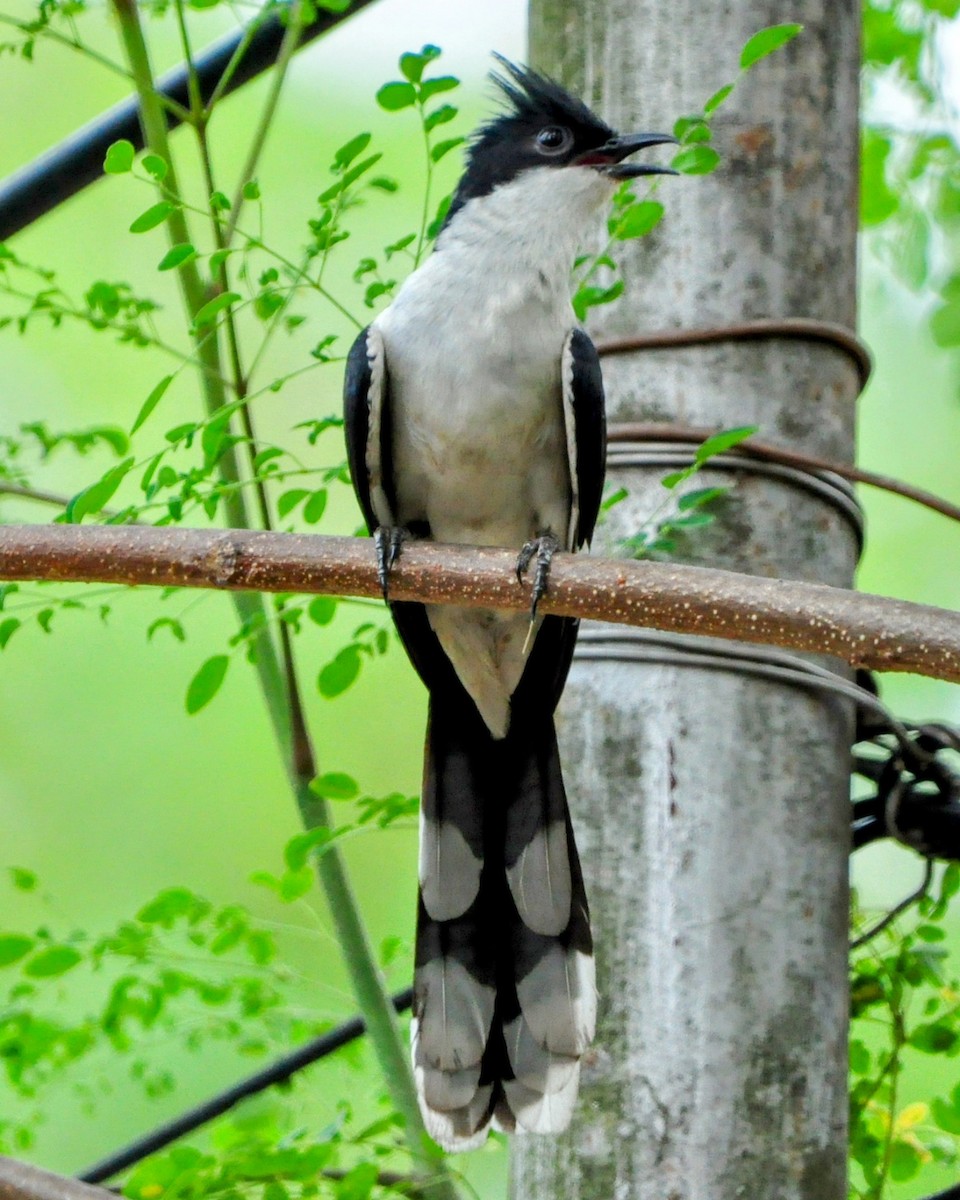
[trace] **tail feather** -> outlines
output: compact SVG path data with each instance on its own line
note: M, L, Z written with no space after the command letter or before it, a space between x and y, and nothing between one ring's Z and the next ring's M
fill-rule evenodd
M461 916L473 903L478 893L484 856L482 808L474 802L481 786L474 761L457 739L446 736L449 722L432 714L428 724L421 811L419 876L421 898L429 915L436 921L448 921Z
M549 718L495 740L481 724L433 712L428 731L414 1003L413 1058L421 1105L430 1135L449 1150L464 1150L481 1143L491 1122L499 1128L551 1133L567 1127L576 1101L581 1059L594 1034L596 999L587 904L564 791L554 730Z

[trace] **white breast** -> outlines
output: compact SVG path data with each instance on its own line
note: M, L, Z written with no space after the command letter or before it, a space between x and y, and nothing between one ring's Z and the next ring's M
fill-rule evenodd
M393 432L392 463L400 524L427 520L434 540L520 549L525 541L549 530L565 541L569 519L571 496L560 374L563 343L574 322L570 304L570 267L583 226L610 191L610 183L589 168L540 168L482 198L471 200L452 220L432 258L406 281L392 305L374 321L384 341ZM492 730L501 737L508 723L509 698L521 674L528 619L459 610L431 613L433 628Z

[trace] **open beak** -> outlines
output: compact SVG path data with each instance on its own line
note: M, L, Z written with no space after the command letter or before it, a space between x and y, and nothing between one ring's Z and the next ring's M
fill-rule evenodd
M652 164L634 164L621 161L637 151L653 145L676 144L678 139L668 134L643 133L613 137L602 146L578 159L578 164L594 166L605 174L616 179L626 179L659 174L679 174L669 167Z

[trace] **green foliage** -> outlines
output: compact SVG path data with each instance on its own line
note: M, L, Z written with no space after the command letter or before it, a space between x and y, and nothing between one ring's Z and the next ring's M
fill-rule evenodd
M912 1066L924 1072L923 1060L960 1056L960 982L945 946L948 903L960 888L960 869L955 863L944 869L934 893L926 888L905 913L854 952L851 964L850 1106L851 1200L884 1200L890 1184L912 1180L926 1163L960 1164L960 1086L932 1095L922 1101L904 1099L905 1077ZM862 933L870 924L854 897L853 932Z
M960 343L954 282L960 273L957 197L960 193L960 149L952 111L942 93L940 55L934 48L959 9L955 0L926 0L921 4L904 0L867 0L864 10L864 111L861 204L862 224L871 232L868 244L906 287L928 300L932 335L939 346L950 349ZM892 120L894 110L904 115Z
M36 898L37 927L30 932L0 932L0 1071L17 1104L0 1112L0 1153L29 1152L48 1097L67 1091L85 1109L96 1111L122 1078L151 1098L174 1092L179 1082L168 1066L171 1046L181 1042L197 1057L225 1042L255 1060L273 1056L327 1030L326 1022L303 1014L290 989L290 975L279 966L273 931L236 904L218 906L186 887L164 889L111 929L97 933L75 930L60 938L50 927L51 899ZM292 1082L247 1105L195 1136L202 1149L183 1141L136 1164L123 1181L123 1194L138 1200L249 1194L253 1188L265 1200L291 1195L368 1196L377 1184L403 1185L410 1168L401 1148L402 1122L392 1111L364 1125L354 1119L349 1105L340 1104L334 1121L319 1129L304 1128L296 1101L299 1075ZM10 875L37 888L33 874L19 868ZM345 776L330 775L324 786L346 790ZM277 888L279 900L294 899Z
M716 518L715 506L730 490L725 487L712 486L688 491L678 495L665 497L635 533L620 541L621 549L638 559L657 554L672 555L678 550L678 536L712 525ZM661 484L670 493L694 476L715 457L734 448L758 431L757 426L746 426L718 432L705 440L695 451L689 466L664 476ZM603 506L606 512L625 498L626 492L608 497Z

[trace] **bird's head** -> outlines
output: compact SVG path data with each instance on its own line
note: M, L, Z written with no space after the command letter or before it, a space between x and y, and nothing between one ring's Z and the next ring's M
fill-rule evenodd
M645 147L677 141L672 135L651 133L619 135L586 106L551 79L495 55L504 73L491 76L507 101L507 109L479 128L472 139L465 168L447 219L470 200L488 194L537 168L550 168L560 171L589 172L615 184L624 179L657 174L676 174L671 168L645 163L629 163L623 160Z

